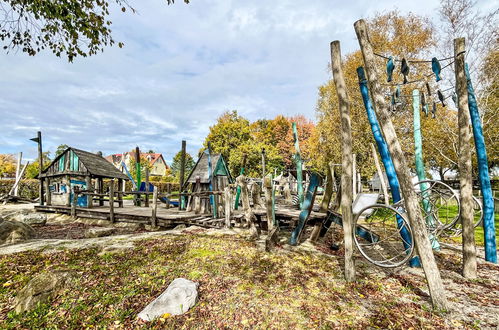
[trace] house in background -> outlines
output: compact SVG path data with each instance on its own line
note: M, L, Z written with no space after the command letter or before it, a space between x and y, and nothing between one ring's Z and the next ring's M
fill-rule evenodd
M164 159L161 153L140 153L140 157L147 159L151 167L149 174L152 176L163 176L166 174L166 170L170 168ZM132 171L131 166L131 159L135 159L135 151L132 151L121 154L114 154L104 157L117 168L124 173L126 172L122 165L122 161L124 162L129 171Z

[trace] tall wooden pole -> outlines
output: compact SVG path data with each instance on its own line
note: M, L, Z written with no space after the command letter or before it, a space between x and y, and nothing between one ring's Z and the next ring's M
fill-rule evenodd
M352 196L354 201L355 199L358 191L357 188L357 159L356 154L353 154L353 163L352 168L353 166L352 175L352 180L353 194Z
M183 192L184 181L185 173L185 168L186 148L186 141L182 139L181 150L180 171L179 183L180 189L179 187L179 192ZM183 205L184 196L180 195L179 200L179 210L182 210L183 206L182 203Z
M137 190L140 191L141 185L141 172L140 155L140 151L138 146L137 145L135 150L136 168L136 174ZM137 196L136 194L136 205L139 206L141 205L141 200L140 202L141 197L139 193Z
M397 138L395 130L389 114L389 106L384 98L382 88L379 81L381 74L380 70L375 63L375 57L372 45L370 43L366 24L364 20L358 20L354 25L357 36L362 53L375 109L377 115L390 152L393 158L393 161L399 181L405 205L413 232L416 245L422 264L428 284L433 306L438 309L442 310L446 310L448 305L443 284L433 253L425 224L420 211L416 194L413 188L409 167L403 153L401 145Z
M41 131L37 131L38 151L39 171L40 186L39 184L39 203L40 205L44 205L44 200L43 196L44 192L43 184L43 180L41 177L43 169L43 159L42 144L42 140Z
M456 88L458 112L459 149L458 162L460 186L460 219L463 230L462 234L463 260L463 276L467 278L477 278L477 269L476 250L474 234L473 219L472 179L471 140L470 118L468 102L468 95L465 71L465 39L463 38L454 39L455 71Z
M341 188L342 190L341 205L343 221L343 226L345 246L345 279L349 282L355 281L355 265L353 257L353 217L352 213L353 191L353 167L352 138L350 112L350 106L345 83L342 67L340 43L338 40L331 43L331 54L332 72L340 107L342 134L342 165Z

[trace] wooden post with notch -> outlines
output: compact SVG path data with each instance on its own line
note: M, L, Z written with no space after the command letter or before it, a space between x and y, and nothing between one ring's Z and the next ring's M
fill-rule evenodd
M92 193L94 192L92 184L91 176L89 175L87 175L85 179L86 185L86 189L89 194L87 194L87 208L93 208L93 197Z
M404 203L413 232L415 244L417 249L428 284L432 302L434 308L441 310L447 310L448 305L442 280L433 253L426 226L419 207L419 203L412 183L410 169L406 160L400 143L396 135L395 129L390 118L389 106L385 100L383 91L380 82L381 73L379 67L375 63L375 57L372 45L369 40L367 26L364 20L358 20L354 25L364 61L366 72L375 109L382 131L393 159L394 166L399 180L402 195L404 196Z
M462 235L463 261L463 276L467 278L477 278L477 267L476 250L474 232L474 224L472 190L472 165L470 115L469 110L467 84L465 72L465 38L454 39L455 73L458 114L459 148L458 162L460 186L460 219L463 228Z
M350 105L343 73L342 68L340 41L333 41L331 44L331 59L333 78L336 89L340 107L340 111L342 132L342 164L343 170L341 180L342 193L341 205L345 246L345 278L347 282L355 281L355 265L353 257L353 217L352 213L353 191L353 164L352 141L351 123L350 114Z

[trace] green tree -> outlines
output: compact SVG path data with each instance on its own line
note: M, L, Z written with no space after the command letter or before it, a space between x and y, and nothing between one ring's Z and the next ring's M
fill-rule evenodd
M104 47L114 45L115 41L112 37L111 32L110 7L115 7L124 12L128 9L135 13L135 9L130 6L127 0L64 0L42 1L10 0L0 0L0 37L4 44L3 48L8 51L13 50L21 50L32 56L44 49L50 49L57 57L66 56L70 62L77 56L87 57L103 51ZM123 46L123 42L118 42L119 48ZM175 0L166 0L169 5ZM186 4L190 0L184 0Z
M58 146L55 152L55 157L56 157L63 153L69 146L65 144L62 144Z
M171 167L171 174L175 179L179 183L180 175L181 161L182 151L179 151L174 157L172 161ZM186 179L190 172L191 172L195 165L193 158L190 154L186 152L185 157L185 170L184 174Z
M25 174L25 178L30 179L32 179L36 177L39 173L39 164L38 159L31 163L29 164L26 169ZM50 152L48 151L42 153L43 167L44 170L46 168L50 165L51 161L50 156Z

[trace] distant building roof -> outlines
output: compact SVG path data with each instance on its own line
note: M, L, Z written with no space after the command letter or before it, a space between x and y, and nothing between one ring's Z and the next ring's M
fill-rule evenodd
M166 165L166 168L169 168L161 153L140 153L140 157L148 159L150 165L154 165L154 164L158 159L162 159L164 164ZM105 159L114 164L120 164L123 158L123 154L113 154L105 157ZM130 154L130 156L135 158L135 151L131 151L124 154Z

